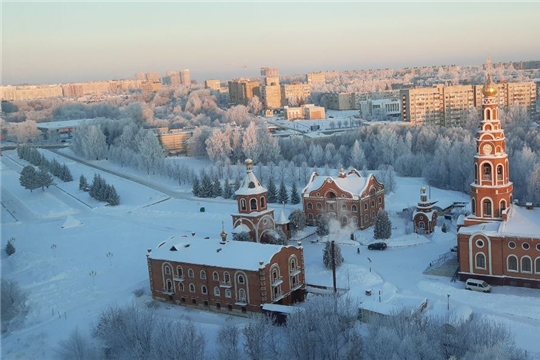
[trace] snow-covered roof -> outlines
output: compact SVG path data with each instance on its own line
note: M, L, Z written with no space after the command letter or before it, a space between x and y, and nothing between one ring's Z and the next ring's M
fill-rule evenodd
M273 213L275 211L272 209L266 209L268 210L258 211L260 212L253 211L247 214L245 213L233 213L230 215L236 216L240 216L246 218L252 217L253 218L261 216L267 214Z
M394 293L389 296L383 296L380 302L378 294L373 293L370 297L366 297L364 301L360 304L359 308L385 315L390 315L404 309L418 310L427 299L419 297L405 295L397 293Z
M76 120L55 121L51 122L41 122L37 124L36 125L38 129L56 130L57 129L76 127L80 126L83 122L92 122L96 120L94 119L78 119Z
M302 195L306 196L313 191L321 188L328 179L331 179L339 189L350 194L354 199L358 199L359 195L366 190L368 183L373 176L371 173L366 177L362 177L356 169L352 169L346 173L344 177L336 176L320 176L315 172L311 174L310 181L302 191Z
M285 217L284 212L285 211L281 210L278 219L274 222L277 224L281 225L289 223L290 221Z
M185 263L220 267L233 269L248 270L256 270L268 264L274 255L280 252L283 248L296 246L291 245L287 246L238 241L228 241L222 245L221 240L211 239L183 238L179 240L170 240L162 243L149 254L150 259L171 261Z
M437 212L433 210L429 212L424 212L416 210L412 214L413 220L417 214L421 214L426 216L431 221L433 218L433 214Z
M299 307L295 307L287 305L283 305L270 303L266 303L261 305L262 310L266 310L267 311L285 313L289 314L301 311L305 311L305 308Z
M507 221L496 221L460 228L459 233L464 234L471 235L478 232L481 232L489 236L511 236L532 238L536 239L540 239L540 209L536 208L528 209L514 205L509 208Z
M235 191L235 195L248 195L261 194L267 192L267 189L262 186L257 178L253 172L251 166L252 162L249 158L246 162L247 169L246 174L238 190Z
M234 234L238 234L244 232L248 232L249 234L250 230L249 227L244 224L241 223L234 228L232 232Z

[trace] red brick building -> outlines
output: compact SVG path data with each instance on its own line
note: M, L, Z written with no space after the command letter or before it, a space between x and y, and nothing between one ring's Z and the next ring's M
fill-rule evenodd
M222 240L185 238L163 242L155 249L150 249L147 257L151 291L154 299L194 307L238 315L254 312L262 312L262 306L266 304L288 305L304 299L305 287L303 248L300 243L296 246L285 246L236 241L226 241L226 233L222 232Z
M274 216L274 209L267 209L267 189L262 186L252 170L253 163L251 159L246 159L246 174L239 188L235 193L238 207L238 213L231 214L233 223L233 234L247 232L255 242L269 242L270 233L276 230L276 226L281 228L285 234L289 237L289 222L282 213L277 225Z
M505 142L505 136L498 119L497 88L489 76L484 88L483 117L477 135L477 153L474 158L474 181L471 185L471 206L472 214L465 218L458 232L458 254L460 266L459 275L461 280L472 278L482 279L491 284L519 286L540 288L540 210L536 209L529 202L525 208L514 204L512 195L513 185L509 178L509 165Z
M364 177L355 169L345 172L342 168L338 175L334 177L330 176L319 176L315 171L311 176L310 181L302 191L303 210L306 215L308 224L316 225L317 221L321 215L326 213L330 214L340 221L342 225L346 225L350 223L356 224L359 229L364 229L373 225L378 211L385 208L384 191L384 185L378 182L373 174Z
M421 190L420 201L419 201L416 209L413 214L414 232L421 235L433 233L437 224L437 211L433 210L433 206L436 202L431 201L429 198L425 187L422 187Z

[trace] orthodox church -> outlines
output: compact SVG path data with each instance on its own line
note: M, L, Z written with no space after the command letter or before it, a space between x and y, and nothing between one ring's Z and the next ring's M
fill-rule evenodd
M233 228L232 234L249 233L252 240L256 242L270 242L270 237L278 228L282 230L287 237L290 238L289 222L282 210L277 220L274 217L274 209L267 209L267 189L262 186L252 170L253 163L250 158L245 161L246 167L246 174L238 190L235 191L237 201L238 209L237 213L232 214Z
M530 202L524 208L512 199L513 184L509 178L509 163L506 151L505 135L498 117L497 88L489 74L483 90L482 117L476 139L476 154L473 161L474 169L474 182L470 185L471 203L471 214L458 223L458 240L459 276L462 281L471 278L481 279L491 284L540 288L540 209L534 209Z
M414 229L415 233L422 235L426 234L430 234L434 232L437 222L437 211L433 210L433 205L438 201L431 201L426 192L426 188L422 186L421 190L420 201L419 201L415 211L413 213L413 217Z

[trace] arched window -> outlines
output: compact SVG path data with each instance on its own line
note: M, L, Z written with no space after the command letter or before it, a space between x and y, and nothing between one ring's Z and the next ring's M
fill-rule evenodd
M308 203L307 206L308 210L312 210L313 208L313 207L312 203Z
M540 257L539 257L535 259L535 272L536 274L540 274Z
M356 205L352 205L351 210L352 212L356 212L357 210L357 206Z
M322 204L321 203L317 203L316 207L317 205L317 210L321 210L322 208Z
M206 295L208 293L207 288L205 285L202 285L201 288L201 293Z
M367 222L369 221L369 216L366 214L364 218L364 221Z
M244 289L239 289L238 293L239 299L240 301L245 302L247 298L246 297L246 293Z
M184 290L184 284L185 283L181 282L178 284L178 287L179 291L183 292Z
M509 255L507 259L507 267L508 271L513 271L517 272L518 270L518 261L516 256L512 255Z
M243 275L238 275L238 282L239 284L243 284L245 283L245 279Z
M214 286L214 296L220 296L220 288L216 286L215 288Z
M347 211L347 205L346 204L342 204L341 209L345 211Z
M532 268L531 259L528 257L522 257L521 260L521 272L526 273L530 273L532 272Z
M193 293L195 292L195 285L193 284L189 284L189 291Z
M471 206L472 214L475 215L476 215L476 200L473 198L471 201Z
M169 279L168 278L166 283L167 285L167 291L169 292L173 292L173 284L171 280Z
M219 281L219 276L218 272L214 271L213 274L213 281Z
M491 216L492 214L492 207L491 200L489 199L485 199L483 202L483 211L484 211L483 215L486 216Z
M313 219L313 214L309 213L308 216L308 221L309 219L312 223Z
M206 279L206 274L205 270L201 270L200 273L200 279Z
M232 292L231 294L231 289L227 288L225 291L225 295L227 298L231 298L232 294L231 296Z
M241 204L241 208L242 210L246 210L246 203L245 199L241 199L240 204Z
M342 221L341 221L343 225L347 224L348 220L347 216L342 216Z
M250 209L253 210L257 210L257 206L256 199L251 199L250 202Z
M327 197L330 198L336 198L336 194L332 191L331 191L327 193Z
M491 164L487 163L484 163L483 166L483 180L492 180L491 173L492 175L492 169Z
M476 163L474 166L474 178L475 182L478 182L478 167Z
M261 209L264 209L265 205L265 198L263 195L260 199Z
M479 253L475 255L476 264L476 268L481 269L486 269L486 261L485 256L483 253Z
M181 266L177 266L177 275L180 279L183 275L183 270Z
M224 272L224 282L228 284L229 282L230 284L230 276L228 272Z
M167 265L164 267L164 271L165 275L171 275L171 267Z
M503 180L503 169L502 165L498 165L497 168L497 180Z
M328 207L330 211L334 211L334 204L328 204Z
M364 209L367 210L368 210L368 203L366 203L368 202L364 203Z
M191 269L188 269L188 277L193 278L194 278L194 273L193 269L189 268Z
M296 270L297 266L297 259L295 257L291 257L290 259L289 266L290 271Z
M277 280L279 276L278 270L277 268L273 268L272 273L272 280L273 282Z
M501 200L500 205L500 215L498 216L502 217L504 210L506 210L506 202L505 200Z

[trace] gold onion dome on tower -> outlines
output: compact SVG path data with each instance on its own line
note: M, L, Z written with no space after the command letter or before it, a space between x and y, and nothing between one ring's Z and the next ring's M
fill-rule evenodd
M490 74L488 74L488 76L485 86L484 84L483 92L484 96L493 96L497 95L498 91L498 89L496 85L492 80Z

